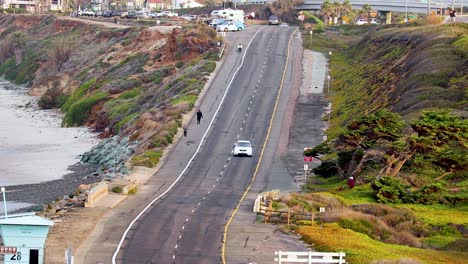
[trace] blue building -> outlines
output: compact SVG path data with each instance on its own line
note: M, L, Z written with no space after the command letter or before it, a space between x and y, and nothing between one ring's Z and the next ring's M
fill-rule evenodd
M32 264L44 264L44 247L50 226L52 226L53 222L47 219L38 216L33 213L26 213L24 214L20 214L8 215L7 219L4 216L0 217L0 235L2 238L4 246L12 247L16 248L16 253L12 254L5 254L4 264L19 264L23 263Z

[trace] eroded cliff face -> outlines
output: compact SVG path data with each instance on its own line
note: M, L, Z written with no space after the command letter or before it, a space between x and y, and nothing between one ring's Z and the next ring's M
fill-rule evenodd
M100 132L102 137L130 137L130 141L138 141L137 155L146 151L160 152L169 144L182 123L182 115L190 111L209 74L215 69L218 49L216 45L219 40L214 30L204 25L194 25L182 28L176 27L169 33L163 33L154 28L144 27L115 28L49 16L9 15L0 15L0 74L13 82L30 85L30 95L41 96L40 105L45 108L61 108L65 115L63 126L77 126L86 125Z

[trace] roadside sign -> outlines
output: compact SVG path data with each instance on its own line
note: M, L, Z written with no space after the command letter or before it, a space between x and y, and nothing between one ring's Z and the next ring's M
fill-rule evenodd
M313 157L304 156L304 162L313 162ZM313 148L305 147L304 150L304 152L311 149Z
M17 252L17 248L15 247L4 246L0 246L0 254L13 254Z

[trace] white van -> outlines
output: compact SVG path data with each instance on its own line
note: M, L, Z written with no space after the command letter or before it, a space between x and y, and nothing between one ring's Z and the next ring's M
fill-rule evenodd
M213 17L217 17L233 21L238 21L243 23L245 14L243 10L225 9L221 10L216 10L211 13L212 18Z

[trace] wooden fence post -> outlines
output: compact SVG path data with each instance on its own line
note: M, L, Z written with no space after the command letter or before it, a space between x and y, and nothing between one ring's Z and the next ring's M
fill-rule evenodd
M314 218L314 214L312 211L311 216L311 225L313 225Z
M287 226L289 229L290 223L290 208L288 207L287 222Z

